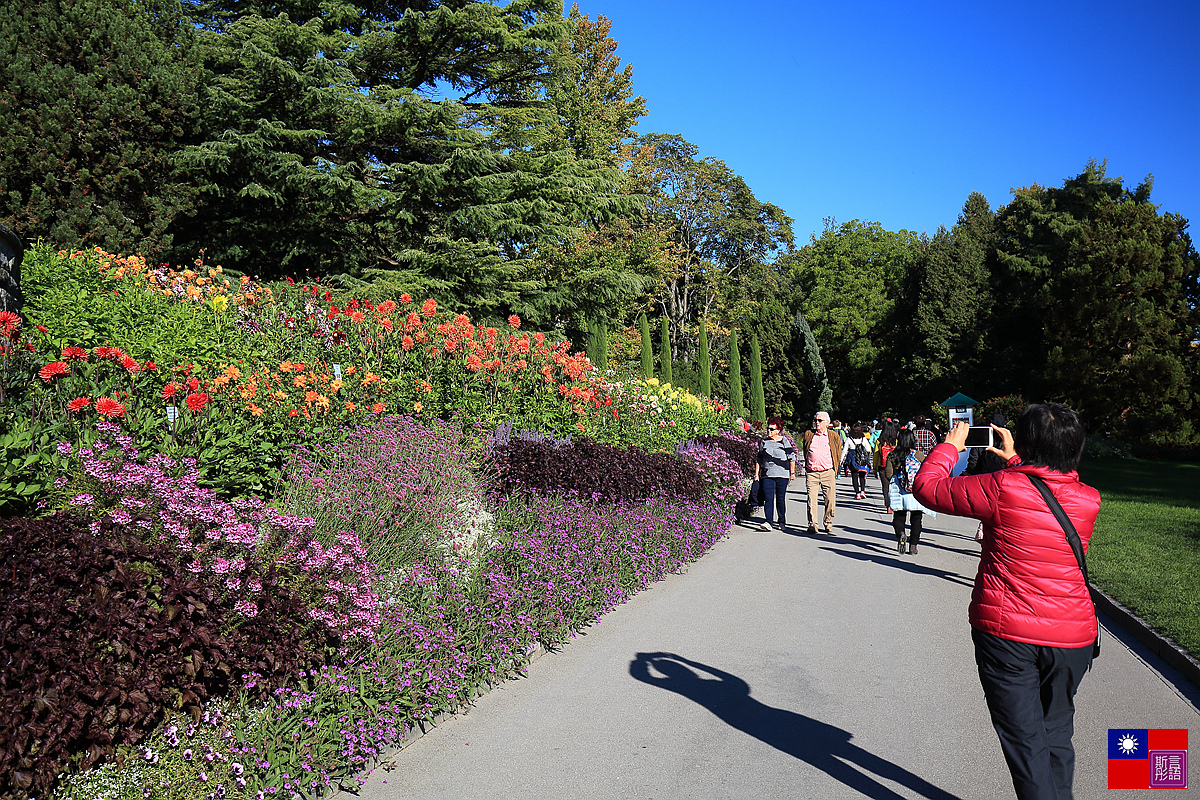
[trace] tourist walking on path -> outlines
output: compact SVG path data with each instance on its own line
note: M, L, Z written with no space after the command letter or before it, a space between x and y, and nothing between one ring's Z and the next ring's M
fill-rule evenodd
M772 417L767 424L767 438L760 443L755 469L755 481L759 481L764 495L764 513L766 521L758 526L761 530L768 531L772 529L773 511L777 510L780 530L786 530L786 489L790 479L795 479L797 466L795 445L782 431L783 423L779 417Z
M982 520L984 528L982 551L969 610L977 667L989 709L1019 800L1071 800L1075 758L1072 742L1075 692L1090 666L1098 630L1095 611L1081 566L1099 511L1100 493L1080 481L1076 470L1084 445L1084 427L1073 410L1055 403L1028 405L1017 421L1015 433L995 427L1003 446L992 451L1005 460L1007 468L989 474L951 477L951 472L965 444L967 425L959 423L927 458L913 485L917 498L932 509ZM1077 532L1081 551L1078 558L1048 501L1055 500ZM1041 481L1052 495L1044 496L1036 480Z
M886 462L890 454L895 448L899 429L897 422L889 418L884 421L882 429L876 440L876 444L872 457L875 470L880 479L882 487L883 505L887 513L892 513L888 480L884 473Z
M841 459L849 465L855 499L865 499L865 488L867 473L870 468L870 441L864 432L862 422L856 422L851 426L849 434L845 439Z
M816 514L818 506L818 492L824 497L825 507L821 530L827 534L832 533L832 525L836 511L836 486L837 470L841 462L843 443L839 433L829 428L829 413L819 410L813 417L811 430L805 432L803 436L806 480L808 532L814 535L817 531Z
M938 442L938 437L932 428L932 421L923 416L919 416L914 419L915 424L915 428L914 432L916 439L917 450L921 452L923 456L928 454Z
M916 447L915 437L912 431L905 429L897 434L897 444L884 463L884 475L887 486L889 508L893 510L893 526L900 554L917 555L924 515L929 510L919 503L912 492L913 481L925 457ZM905 527L911 513L910 527L906 536Z

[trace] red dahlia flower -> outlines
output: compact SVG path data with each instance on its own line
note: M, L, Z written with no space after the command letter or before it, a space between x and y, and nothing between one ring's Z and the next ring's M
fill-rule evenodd
M437 311L437 306L436 301L431 298L426 300L422 305L422 313L427 317L432 317L436 315Z
M102 416L110 418L122 417L126 414L126 409L121 403L114 399L109 397L101 397L96 402L96 410Z
M79 397L67 403L67 410L72 413L76 413L89 406L92 403L90 397Z
M196 412L202 411L208 403L210 399L208 393L196 392L188 395L185 399L185 404L189 411Z
M63 360L70 360L87 361L89 356L87 351L82 348L76 347L65 347L62 352L62 356Z
M69 367L64 361L56 361L48 364L40 369L38 375L44 382L49 383L53 382L56 378L69 372Z
M173 398L179 389L179 384L172 382L165 385L162 391L161 396L163 400L167 400Z
M15 339L16 332L21 325L21 319L15 312L9 311L0 311L0 333L11 339Z
M402 304L409 304L413 301L411 295L405 293L401 295L400 300Z
M519 329L521 321L518 315L513 314L508 318L508 322L509 326L513 329Z
M135 373L141 370L141 365L133 358L126 356L120 360L121 366L131 373Z

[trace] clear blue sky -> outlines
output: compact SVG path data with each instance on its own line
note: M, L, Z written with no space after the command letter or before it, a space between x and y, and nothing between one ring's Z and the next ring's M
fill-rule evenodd
M934 231L953 225L970 191L980 191L995 208L1010 201L1010 188L1035 184L1054 186L1082 172L1089 158L1108 159L1108 176L1123 176L1129 189L1154 174L1153 202L1192 221L1189 231L1200 244L1200 1L1077 2L933 3L751 2L740 4L702 0L580 0L581 13L611 18L621 60L633 65L635 91L646 98L648 111L637 132L677 133L745 178L758 200L777 204L793 219L798 246L823 229L824 217L877 221L890 230Z

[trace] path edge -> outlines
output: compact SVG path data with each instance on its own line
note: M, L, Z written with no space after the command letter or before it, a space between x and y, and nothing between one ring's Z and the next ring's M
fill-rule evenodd
M1122 604L1094 586L1090 586L1091 594L1096 607L1107 615L1169 665L1180 672L1193 686L1196 690L1200 692L1200 662L1171 639L1156 632L1143 620Z

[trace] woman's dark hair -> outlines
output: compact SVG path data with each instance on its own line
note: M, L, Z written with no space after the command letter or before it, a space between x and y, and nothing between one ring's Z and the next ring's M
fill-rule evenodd
M916 441L915 434L907 428L902 428L897 435L897 443L895 448L890 455L898 463L903 463L907 456L916 449Z
M783 429L783 422L781 418L777 416L768 419L767 424L768 428L772 426L776 426L781 433Z
M852 436L856 438L861 438L864 434L864 425L860 422L854 422L850 427L850 431ZM855 436L855 431L857 431L857 435Z
M1077 414L1072 409L1057 403L1039 403L1028 405L1017 420L1014 436L1014 447L1024 464L1047 467L1058 472L1068 473L1076 469L1082 454L1085 442L1085 429Z
M896 446L898 427L896 422L891 419L887 419L882 426L881 441L892 446Z

